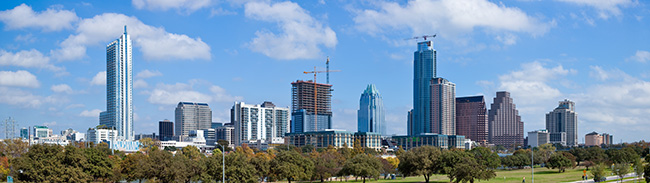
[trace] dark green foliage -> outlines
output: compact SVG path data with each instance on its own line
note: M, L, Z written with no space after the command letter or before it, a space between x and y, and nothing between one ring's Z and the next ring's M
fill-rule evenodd
M29 182L87 182L93 178L83 171L87 163L86 158L82 152L77 147L71 146L66 146L66 152L63 151L64 147L57 145L52 145L38 144L30 147L29 151L15 160L13 173L18 180Z
M630 164L624 163L617 163L616 165L615 163L612 169L612 173L613 173L618 176L622 180L624 176L630 172Z
M575 166L575 161L571 159L573 158L571 157L574 156L567 152L557 152L552 155L551 156L547 164L547 168L553 169L557 168L560 172L565 172L566 168L570 168Z
M356 176L361 177L363 182L365 183L366 178L378 177L382 167L381 163L378 159L371 155L363 154L359 154L352 158L346 161L341 170L341 175L352 175Z
M277 155L271 162L270 166L274 175L281 179L286 179L289 183L293 180L300 180L307 179L311 177L314 166L313 162L299 153L295 151L280 151Z
M257 179L255 167L250 163L247 156L242 152L235 151L230 153L225 157L226 161L225 160L226 166L226 182L239 182L244 183L253 182L257 182Z
M609 160L614 163L625 163L629 164L635 162L635 160L640 158L640 156L633 148L627 147L626 148L620 149L610 149L606 150L606 154L609 156Z
M594 181L598 182L599 181L605 177L605 172L606 166L602 164L597 164L592 168L591 173L592 176Z
M314 169L312 177L321 181L324 182L324 179L328 178L337 174L341 169L345 161L341 155L335 150L331 149L332 150L326 150L322 152L318 153L311 153L310 157L314 163Z
M398 170L402 173L406 175L420 175L424 176L426 182L428 183L430 176L437 173L441 173L443 168L439 160L442 153L439 148L430 146L423 146L421 147L417 147L403 153L398 157L400 162L398 166Z

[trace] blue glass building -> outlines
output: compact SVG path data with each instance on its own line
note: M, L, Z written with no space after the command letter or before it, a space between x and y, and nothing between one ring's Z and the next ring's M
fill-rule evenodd
M124 30L124 34L119 38L107 45L106 50L106 62L107 105L107 111L100 112L100 125L104 125L109 128L113 128L117 130L117 138L120 140L134 140L133 119L133 114L132 91L133 85L132 62L132 43L130 37L127 33L125 25Z
M369 84L366 89L361 95L360 100L360 107L358 111L358 132L372 132L379 133L382 135L386 135L385 118L385 113L382 99L380 94L377 90L374 84Z
M418 50L414 52L414 69L413 92L413 109L409 112L408 123L408 135L410 136L422 133L432 133L432 120L431 105L432 101L431 94L432 85L431 81L436 77L436 51L433 47L433 41L418 42Z

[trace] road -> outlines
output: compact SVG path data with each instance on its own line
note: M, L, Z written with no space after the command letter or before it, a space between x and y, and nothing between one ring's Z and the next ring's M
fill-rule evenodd
M583 181L579 181L571 182L572 183L594 183L594 182L593 178L589 178L591 179ZM613 180L617 180L620 178L617 176L608 176L607 178L606 176L606 181ZM624 176L624 178L630 177L634 177L637 175L634 173L629 173ZM629 180L624 180L624 181L628 181ZM632 179L630 180L631 182L632 180Z

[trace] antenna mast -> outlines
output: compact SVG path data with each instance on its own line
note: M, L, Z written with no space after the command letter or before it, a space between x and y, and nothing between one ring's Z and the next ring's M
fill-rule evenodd
M329 84L329 71L330 73L329 68L329 56L327 57L326 66L326 75L327 81L326 79L326 84Z

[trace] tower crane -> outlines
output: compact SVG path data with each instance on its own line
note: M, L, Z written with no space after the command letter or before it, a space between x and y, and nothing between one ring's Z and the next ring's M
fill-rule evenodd
M429 35L417 36L410 38L404 39L407 40L411 40L415 39L416 40L422 38L426 41L428 37L429 38L434 38L438 35L436 34L432 34L434 35Z
M329 70L329 56L327 60L327 66L328 64L327 70L323 71L317 71L315 66L313 71L305 71L302 73L307 74L312 74L313 72L314 78L313 82L314 84L314 125L315 129L318 129L318 125L317 127L318 122L318 118L317 113L318 115L317 104L317 82L316 84L317 74L320 73L326 73L328 77L327 79L329 85L329 73L332 72L340 72L340 70Z

